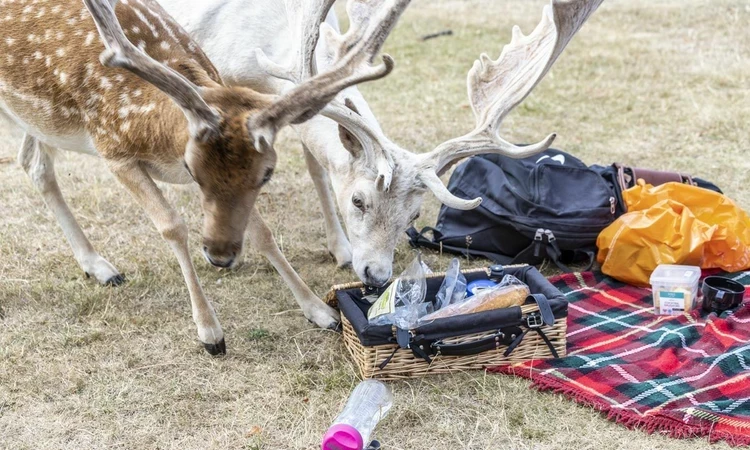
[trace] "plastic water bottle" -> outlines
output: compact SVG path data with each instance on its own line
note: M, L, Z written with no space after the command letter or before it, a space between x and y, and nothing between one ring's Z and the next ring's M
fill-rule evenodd
M356 387L350 396L346 406L323 437L322 450L363 450L365 445L369 444L369 439L378 422L386 416L392 405L393 398L390 389L382 382L375 380L365 380Z

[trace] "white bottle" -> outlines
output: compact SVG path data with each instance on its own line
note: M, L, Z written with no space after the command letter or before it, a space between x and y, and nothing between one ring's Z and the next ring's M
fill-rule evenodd
M345 407L323 437L321 450L363 450L379 421L386 416L392 405L393 398L389 387L377 380L365 380L358 385L351 394Z

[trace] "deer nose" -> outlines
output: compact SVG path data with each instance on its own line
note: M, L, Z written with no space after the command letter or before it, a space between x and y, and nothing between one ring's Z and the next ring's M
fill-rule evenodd
M228 268L232 266L237 256L237 252L231 252L231 254L225 255L220 256L212 255L208 247L204 245L203 248L203 252L206 259L209 263L216 267L224 268Z
M365 284L371 286L378 287L382 287L387 283L390 278L390 274L380 274L374 273L373 269L369 265L364 268Z

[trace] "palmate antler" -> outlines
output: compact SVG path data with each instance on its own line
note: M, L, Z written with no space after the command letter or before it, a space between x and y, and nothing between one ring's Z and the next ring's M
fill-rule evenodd
M378 168L378 185L381 190L388 189L392 175L392 163L388 155L381 151L388 141L382 134L352 109L333 99L337 94L346 88L359 83L383 78L392 71L394 64L389 55L382 55L383 64L376 66L372 65L385 41L411 0L349 0L347 7L350 23L348 31L342 35L323 22L333 2L329 0L285 0L291 30L301 32L296 37L300 42L298 55L290 66L283 66L269 60L260 49L256 49L256 56L261 67L269 75L293 82L297 86L283 95L291 102L299 102L312 83L328 88L332 95L327 106L317 110L310 109L300 116L300 122L318 113L336 122L352 133L362 146L368 166ZM322 33L329 51L324 57L327 69L324 73L318 73L314 54L317 42Z
M288 16L296 25L296 29L300 30L300 51L296 62L290 67L285 67L270 61L259 48L255 52L261 66L271 75L294 82L296 86L280 96L276 102L251 120L250 127L254 130L259 144L266 142L271 143L277 124L302 123L317 114L343 90L353 85L385 77L393 68L393 61L388 55L383 55L383 64L372 65L387 37L410 0L391 0L365 28L351 34L344 44L337 61L324 72L317 73L314 54L319 35L319 29L332 4L332 0L286 0Z
M388 0L388 5L380 9L375 17L354 21L363 25L344 36L335 63L326 72L318 73L315 64L315 49L320 35L320 26L335 0L285 0L290 20L294 22L292 28L299 31L300 44L296 62L290 67L284 67L270 61L261 50L255 50L260 64L271 75L292 81L296 84L294 88L278 97L272 104L248 118L248 129L256 149L260 151L273 145L277 131L288 124L304 122L318 113L343 90L354 85L386 76L393 68L393 61L388 55L383 55L383 64L375 65L373 63L385 40L410 0ZM123 68L132 72L170 96L182 109L188 119L192 136L205 140L218 129L219 115L207 105L202 96L202 89L174 70L156 61L133 45L126 37L115 15L114 8L118 0L83 0L94 20L107 49L100 58L105 66ZM363 123L356 114L341 105L332 109L329 114L351 123ZM358 129L358 134L366 138Z
M476 208L481 202L481 198L470 200L461 199L451 194L439 178L440 174L457 160L478 154L497 153L516 158L524 158L546 150L557 136L553 133L538 143L521 147L512 144L499 137L499 126L504 117L527 96L549 70L573 36L604 0L553 0L543 11L542 20L530 35L524 36L518 27L514 27L511 43L505 46L499 58L493 61L483 53L469 72L467 81L469 97L476 119L477 126L473 131L461 137L444 142L428 153L421 156L420 179L436 196L443 203L450 207L464 210Z

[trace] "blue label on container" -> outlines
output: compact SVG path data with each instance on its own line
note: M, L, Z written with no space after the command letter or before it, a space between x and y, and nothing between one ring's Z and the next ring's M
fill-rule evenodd
M664 315L681 315L685 310L685 292L663 291L658 291L658 313Z

